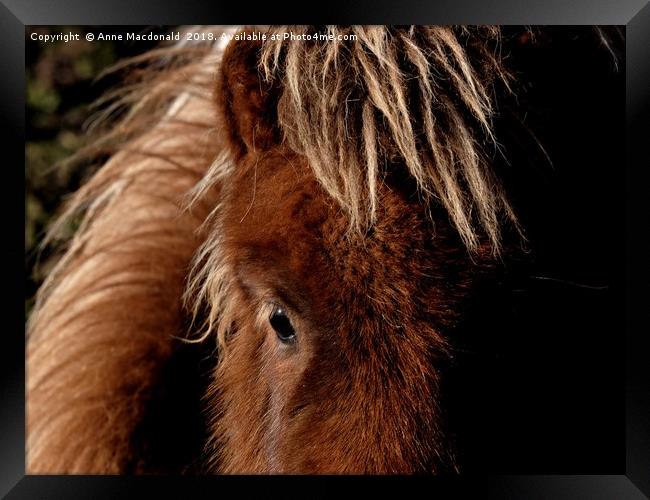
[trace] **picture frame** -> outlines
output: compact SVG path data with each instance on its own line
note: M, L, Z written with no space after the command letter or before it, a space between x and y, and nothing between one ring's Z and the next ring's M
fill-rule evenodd
M0 492L10 498L132 498L156 494L201 498L225 491L262 496L274 494L327 498L339 490L401 494L409 487L429 497L440 491L464 497L515 498L599 498L636 499L650 496L650 400L645 293L650 282L647 257L650 253L644 234L648 224L647 192L650 149L650 6L645 0L550 2L528 0L520 2L466 0L423 3L413 0L398 2L330 2L322 15L297 11L285 16L272 4L254 10L245 4L224 5L198 1L161 4L153 0L126 2L6 0L0 6L1 66L4 70L1 119L5 136L5 188L2 198L6 229L3 249L5 334L8 339L1 350L0 455ZM316 18L339 24L536 24L624 25L626 34L626 203L625 252L625 332L613 333L612 342L624 342L626 355L626 387L621 389L625 402L625 456L621 456L619 470L599 470L590 475L461 476L449 478L361 477L131 477L25 476L25 337L21 298L24 227L19 218L25 207L17 165L24 159L25 76L24 72L25 30L29 25L164 24L267 24Z

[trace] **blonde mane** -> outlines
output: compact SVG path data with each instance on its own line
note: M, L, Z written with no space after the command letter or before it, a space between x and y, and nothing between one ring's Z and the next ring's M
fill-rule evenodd
M287 42L281 38L286 31L301 37L320 33L313 28L281 26L268 30L271 40L264 43L259 68L267 81L280 81L283 89L278 108L280 127L292 149L305 155L316 177L331 196L346 210L355 229L365 229L375 222L377 211L377 187L393 161L402 163L417 183L425 202L438 202L444 207L468 249L474 251L478 244L478 227L486 233L496 254L500 249L500 230L503 216L516 225L516 218L493 172L488 148L497 149L492 129L495 84L508 89L509 77L499 58L499 29L495 27L412 27L400 29L381 26L340 28L330 27L320 30L328 42L299 41Z
M88 132L94 138L68 162L86 163L110 158L68 202L45 242L65 237L69 225L82 220L67 245L67 249L40 288L27 327L27 469L32 473L122 473L132 460L132 434L146 412L146 405L163 365L174 350L174 339L186 335L181 299L189 263L202 242L197 230L212 207L198 200L186 211L184 195L199 183L222 148L212 106L214 76L224 46L208 43L164 47L127 61L111 69L126 74L125 86L103 97L100 111ZM209 29L218 39L222 29Z

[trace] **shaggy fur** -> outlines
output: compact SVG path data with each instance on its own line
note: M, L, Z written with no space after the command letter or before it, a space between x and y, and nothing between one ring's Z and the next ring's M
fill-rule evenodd
M490 159L485 157L484 146L495 148L492 135L493 89L494 84L507 85L508 77L497 55L499 29L494 27L467 27L460 29L433 26L404 29L350 27L321 30L334 39L328 43L288 43L276 40L264 44L260 63L266 82L284 81L283 91L277 107L279 124L290 147L306 157L316 177L330 195L342 205L355 229L362 230L377 221L378 186L390 165L402 162L416 182L426 204L432 198L444 206L466 245L473 251L478 246L477 225L489 236L495 252L500 248L500 218L516 219L490 168ZM312 28L290 29L298 35L318 33ZM290 31L289 26L271 29L271 35ZM347 36L357 36L353 41L339 40Z
M176 47L146 56L151 69L143 76L136 67L143 60L133 60L128 88L112 94L111 112L126 108L128 112L79 155L79 159L120 149L73 198L51 235L80 212L86 213L66 253L39 291L38 300L28 325L27 366L27 467L30 473L121 473L139 458L133 455L133 434L146 413L149 400L174 349L174 336L185 337L185 315L180 301L189 264L202 240L195 232L209 210L198 201L191 212L183 211L184 196L200 179L222 147L210 103L214 68L219 59L209 47Z
M325 30L357 35L353 42L231 42L222 58L220 44L163 49L131 63L136 79L106 108L119 119L85 154L95 154L115 145L120 149L73 200L66 215L86 210L83 222L63 259L42 289L28 331L28 469L30 473L116 473L132 470L142 461L132 437L146 417L163 369L176 352L175 336L201 341L215 334L219 340L219 359L207 397L209 438L202 461L210 472L437 472L456 468L439 403L439 367L449 355L448 337L466 297L492 265L492 256L500 251L502 218L517 222L489 164L494 85L506 83L506 73L497 56L497 28L353 28ZM298 334L295 345L281 345L267 320L273 304L283 304ZM268 35L284 30L313 33L316 28L271 28Z
M484 267L472 264L450 227L439 228L435 242L431 239L429 218L419 201L399 188L380 188L382 206L371 236L352 244L346 237L349 220L315 182L306 161L282 147L242 162L224 196L223 208L209 240L206 284L222 341L219 367L211 390L213 470L225 472L399 473L448 470L454 466L453 453L443 435L443 414L438 405L438 366L449 353L445 335L456 319L455 311ZM268 321L270 304L280 303L289 310L299 337L295 345L280 345ZM257 184L254 205L245 194L255 182L255 175L272 181Z

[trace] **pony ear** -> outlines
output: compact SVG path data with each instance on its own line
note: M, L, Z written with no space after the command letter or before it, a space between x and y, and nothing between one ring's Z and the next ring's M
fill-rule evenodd
M280 132L277 120L277 107L279 92L277 86L265 81L258 68L262 43L258 41L245 41L233 39L224 51L220 70L216 96L217 106L223 120L226 135L229 139L231 150L237 160L246 154L267 150L280 142Z

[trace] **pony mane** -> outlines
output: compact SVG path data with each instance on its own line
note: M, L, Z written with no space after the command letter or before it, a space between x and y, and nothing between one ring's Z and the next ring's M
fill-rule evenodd
M155 130L159 141L173 142L181 134L195 135L210 134L216 128L214 123L205 120L205 116L195 119L180 111L191 101L210 107L214 83L214 71L219 65L225 44L221 34L231 32L235 28L194 27L193 32L200 31L214 35L214 40L207 42L178 43L165 46L119 62L99 75L98 79L111 75L124 75L124 84L108 92L92 104L93 113L86 125L87 142L75 153L61 162L61 167L101 164L119 153L147 157L167 165L168 169L193 175L199 185L206 169L204 156L184 147L170 147L167 155L156 153L151 140L145 138ZM123 190L138 174L137 169L129 168L128 162L113 162L104 165L76 192L64 204L61 212L43 238L40 248L63 242L67 247L66 252L49 273L38 293L34 310L37 314L42 304L57 285L68 267L69 262L83 247L90 237L94 221L118 198ZM197 195L194 205L199 201Z
M155 384L179 337L186 332L181 300L188 265L201 242L196 230L213 204L205 200L197 201L191 211L183 210L183 195L201 180L221 148L212 109L213 76L222 52L221 28L210 28L218 43L167 46L119 64L111 71L125 71L125 85L100 100L102 109L88 128L89 144L67 161L82 164L104 163L100 169L73 195L41 245L60 240L68 246L39 289L27 326L27 468L34 473L117 473L137 464L133 463L133 435L148 410L148 401L155 394Z
M260 71L268 82L279 82L283 89L278 106L279 125L291 148L305 156L319 182L349 215L352 226L361 232L375 222L377 214L377 187L387 173L387 163L396 161L403 164L416 182L424 202L438 201L445 209L469 251L477 250L479 229L488 236L495 254L500 250L500 226L504 217L517 226L517 220L492 169L486 146L496 149L492 128L495 107L493 97L497 84L507 89L510 78L498 55L500 31L497 27L448 27L442 26L395 28L380 26L327 27L321 28L279 26L270 28L261 52ZM288 32L301 37L326 36L327 41L285 41L281 35Z

